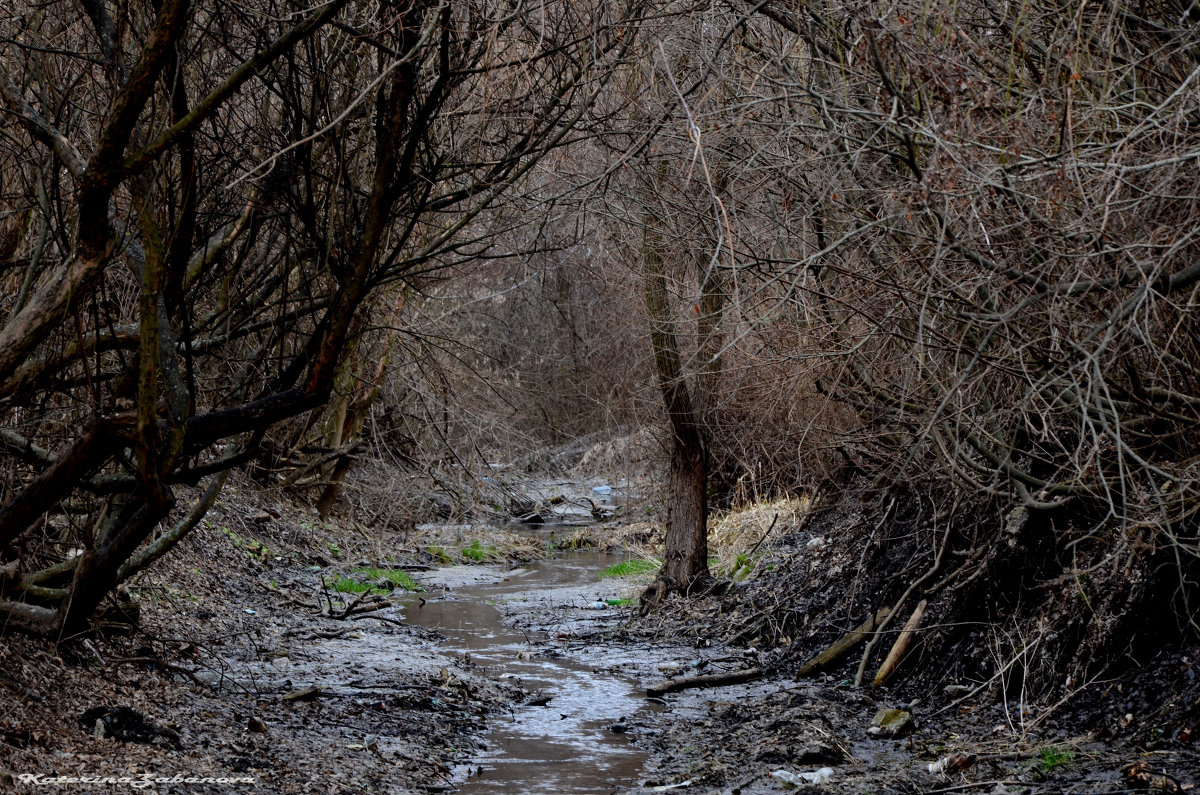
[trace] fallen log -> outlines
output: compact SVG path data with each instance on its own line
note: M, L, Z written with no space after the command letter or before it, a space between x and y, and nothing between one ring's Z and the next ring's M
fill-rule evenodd
M730 672L677 678L665 681L647 688L646 692L647 696L656 697L669 693L688 689L704 687L716 687L737 684L756 680L763 677L764 673L762 669L756 667Z
M832 665L857 645L867 639L878 625L890 614L890 608L881 608L857 628L847 633L826 649L800 666L795 675L795 680L815 674Z
M917 606L892 647L884 662L878 671L873 682L873 687L879 687L892 675L901 660L907 652L915 632L920 623L927 605L926 600L922 600Z

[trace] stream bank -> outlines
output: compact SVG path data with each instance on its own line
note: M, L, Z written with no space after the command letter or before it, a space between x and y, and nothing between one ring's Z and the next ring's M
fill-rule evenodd
M1020 679L1008 678L960 703L961 694L904 684L876 689L852 685L856 653L821 675L795 680L793 664L858 622L829 619L835 599L818 586L854 564L829 539L840 526L814 524L765 545L753 579L724 596L669 600L651 617L634 621L629 606L591 607L635 594L644 583L594 577L608 559L589 549L542 563L554 544L581 545L584 532L575 527L528 527L520 531L443 524L428 536L333 534L299 511L263 521L261 505L236 492L180 550L136 584L139 628L110 626L88 638L54 647L7 633L0 640L0 785L6 792L44 792L21 775L252 777L254 792L409 795L432 792L678 792L731 795L782 791L777 770L799 775L831 770L825 783L803 785L810 791L861 793L986 792L998 795L1188 790L1200 769L1184 722L1197 703L1178 704L1161 734L1120 738L1018 697ZM407 572L426 587L421 594L392 594L392 607L338 617L359 597L334 593L333 582L368 571L380 587L386 572ZM1117 680L1082 696L1103 708L1116 732L1154 715L1143 693L1154 680L1143 672L1142 691ZM768 671L761 681L670 694L655 704L639 694L666 677L752 668ZM79 717L106 704L128 707L162 730L147 742L99 734ZM873 716L882 707L910 710L916 722L902 737L882 738L868 734ZM810 630L752 631L764 605L770 614L810 616ZM142 790L165 793L245 793L246 784L166 784ZM1192 666L1178 657L1161 659L1155 673L1165 689ZM824 578L800 594L787 589L799 564ZM434 548L448 555L494 561L486 565L438 566ZM56 791L92 792L86 785L62 785ZM964 676L958 687L981 683Z

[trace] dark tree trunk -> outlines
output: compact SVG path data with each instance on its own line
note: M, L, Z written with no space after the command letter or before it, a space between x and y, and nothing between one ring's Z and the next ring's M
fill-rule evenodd
M645 301L650 321L650 332L657 374L672 432L672 437L664 564L656 581L642 596L642 611L650 610L667 592L689 592L698 582L708 580L707 513L706 491L707 487L708 454L699 406L692 394L683 370L671 314L662 251L662 242L656 219L652 219L647 227L643 250Z
M672 447L666 520L665 558L660 577L666 583L668 590L687 591L699 580L707 579L707 502L706 498L708 459L707 452L698 437L686 441L676 434Z

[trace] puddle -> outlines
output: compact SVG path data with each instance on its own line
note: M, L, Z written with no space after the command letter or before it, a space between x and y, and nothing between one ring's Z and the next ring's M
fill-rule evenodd
M566 621L590 615L585 609L602 592L613 587L597 580L597 572L622 558L584 550L504 573L504 581L470 585L448 592L435 590L422 607L417 601L405 604L405 622L437 630L448 638L439 650L469 655L470 662L492 674L509 678L534 695L539 706L518 706L510 717L495 716L484 740L488 750L460 772L463 793L521 793L525 795L556 795L560 793L608 793L635 783L647 755L609 727L652 707L632 680L607 667L602 651L593 646L581 652L546 644L543 633L527 635L506 625L501 610L558 611Z

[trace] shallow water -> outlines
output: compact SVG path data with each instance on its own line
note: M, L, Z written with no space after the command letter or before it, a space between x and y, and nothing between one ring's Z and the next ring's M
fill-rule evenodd
M521 793L527 795L557 795L561 793L607 793L634 783L647 755L609 727L650 706L632 680L605 666L604 654L592 652L590 659L578 659L565 650L546 649L545 644L505 625L499 605L518 600L559 611L566 602L568 612L581 611L595 598L591 586L597 583L597 572L621 558L586 550L507 572L504 582L474 585L443 593L435 592L422 607L416 602L405 605L405 621L438 630L448 638L443 648L469 655L473 664L510 679L547 702L542 706L517 706L510 717L495 716L485 740L488 750L463 771L462 793Z

